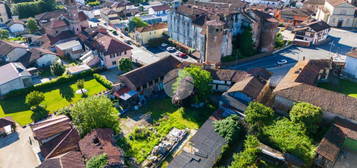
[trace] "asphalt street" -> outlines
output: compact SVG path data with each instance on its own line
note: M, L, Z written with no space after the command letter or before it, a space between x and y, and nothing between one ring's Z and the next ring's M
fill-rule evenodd
M285 49L272 55L268 56L245 63L229 67L229 69L246 70L258 67L267 68L267 69L279 67L277 60L285 59L289 62L286 64L293 64L300 60L301 60L305 57L307 59L328 59L332 57L344 61L344 55L354 47L357 47L357 32L348 31L344 30L336 29L333 28L329 34L329 38L330 42L317 46L306 47L292 46Z

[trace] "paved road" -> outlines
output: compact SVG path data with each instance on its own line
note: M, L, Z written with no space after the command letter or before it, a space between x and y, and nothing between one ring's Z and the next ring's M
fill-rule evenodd
M247 70L253 68L259 67L268 68L266 69L278 67L280 66L277 63L278 60L285 59L288 61L288 64L296 63L298 60L302 60L305 56L306 59L327 59L331 58L331 56L335 58L344 61L344 55L354 47L357 47L357 32L353 32L344 30L336 29L332 29L329 35L331 42L315 47L304 47L292 46L286 49L272 55L258 59L242 64L230 67L228 68L232 69Z
M0 167L3 168L33 168L39 165L40 163L32 149L32 146L29 144L28 139L31 133L31 131L29 127L23 129L21 126L17 125L17 133L14 133L4 138L0 138Z

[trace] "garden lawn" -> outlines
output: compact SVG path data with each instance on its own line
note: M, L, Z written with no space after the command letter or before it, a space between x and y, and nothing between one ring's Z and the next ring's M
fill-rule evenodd
M143 113L150 113L154 121L153 126L154 131L151 131L148 137L144 139L132 139L128 138L134 133L129 134L124 140L119 140L118 145L122 147L126 152L130 156L136 158L139 163L145 160L152 150L160 141L164 137L168 134L171 129L175 127L179 129L183 129L187 128L192 129L198 129L207 119L212 113L214 109L214 107L210 105L206 107L198 109L186 108L179 108L172 105L170 99L165 99L163 100L155 100L146 105L142 110Z
M74 103L78 101L82 98L80 94L75 93L77 89L75 82L68 82L70 83L63 84L40 91L44 92L45 98L44 102L40 105L46 106L45 107L51 114L57 110ZM9 116L13 117L13 119L23 126L32 122L33 122L32 117L33 113L30 109L25 103L25 99L26 95L0 100L0 117ZM85 79L84 88L88 91L87 94L89 96L94 95L107 89L99 83L93 78Z
M339 80L339 82L338 86L335 86L329 83L323 83L319 84L319 88L320 87L330 90L342 93L347 95L353 97L357 98L357 83L347 80Z

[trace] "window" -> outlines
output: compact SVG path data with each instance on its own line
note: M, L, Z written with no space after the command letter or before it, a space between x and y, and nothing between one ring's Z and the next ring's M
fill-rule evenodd
M116 61L112 61L112 65L116 65L118 63Z

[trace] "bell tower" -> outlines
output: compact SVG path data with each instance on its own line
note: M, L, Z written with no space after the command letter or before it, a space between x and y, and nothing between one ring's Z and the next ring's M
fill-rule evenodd
M78 11L77 6L75 0L65 0L65 7L68 13L68 19L67 17L70 27L70 28L75 34L79 34L81 32L81 28L80 21L78 15Z

